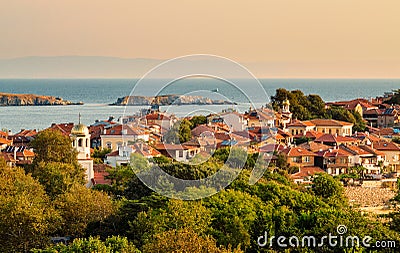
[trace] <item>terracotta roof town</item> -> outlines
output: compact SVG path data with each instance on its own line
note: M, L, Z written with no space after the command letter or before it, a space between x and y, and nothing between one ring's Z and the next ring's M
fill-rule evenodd
M252 109L242 113L232 109L226 109L219 113L214 113L206 116L207 122L191 129L191 137L181 145L164 142L165 135L179 119L175 115L160 111L156 107L131 116L127 116L114 122L112 118L95 122L89 127L72 123L53 123L49 128L71 137L75 134L74 127L84 129L83 133L90 143L85 149L87 160L91 160L89 150L110 148L110 152L106 155L105 164L93 166L92 184L107 184L111 182L106 179L109 166L127 165L130 161L130 155L136 153L148 158L162 155L185 163L198 155L203 156L212 155L216 149L236 146L245 148L249 153L258 152L266 153L275 161L282 153L290 166L300 169L289 176L297 183L308 183L317 173L327 173L335 176L351 172L353 167L364 166L366 175L382 175L386 169L400 174L400 149L398 145L400 134L400 111L398 106L384 104L385 99L368 100L364 99L326 103L326 108L336 106L354 112L358 112L368 123L368 132L356 132L354 123L324 118L305 120L294 119L290 107L290 102L286 99L279 110L275 112L268 108ZM28 145L39 132L35 130L22 130L14 135L0 130L0 139L1 157L9 164L13 166L30 163L35 155Z

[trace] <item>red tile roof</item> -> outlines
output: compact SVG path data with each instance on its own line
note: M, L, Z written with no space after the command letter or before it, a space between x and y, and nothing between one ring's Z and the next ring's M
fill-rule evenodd
M175 144L170 144L158 143L160 144L156 144L155 147L158 150L184 150L195 149L198 147L190 146Z
M345 108L346 109L350 110L354 110L359 103L361 107L362 106L363 109L367 109L377 107L370 102L368 100L359 98L360 99L356 99L348 101L341 101L337 102L327 103L327 105L340 106Z
M281 151L285 149L286 147L284 145L280 144L267 144L259 148L259 152L266 152Z
M152 114L148 114L144 117L146 117L146 120L170 120L171 118L170 116L164 113L150 113Z
M132 126L126 125L122 125L118 124L120 125L115 125L109 128L106 128L106 133L102 135L123 135L123 131L126 130L126 135L142 135L146 133L146 132L144 129Z
M22 152L18 152L16 153L17 157L23 156L24 157L34 157L35 155L35 153L27 149L26 149Z
M378 142L374 142L373 144L373 148L380 151L400 151L400 148L394 143L392 142L380 141Z
M0 157L1 157L7 162L12 162L14 163L18 160L15 160L13 154L4 152L0 152Z
M303 179L307 177L313 176L318 173L325 173L325 171L318 167L303 167L301 168L300 168L299 172L295 173L289 176L292 178L295 179Z
M120 151L116 150L111 152L105 155L108 157L114 157L119 156L119 152Z
M281 135L286 138L288 138L292 137L292 134L288 132L283 131L283 130L278 128L278 129L277 133Z
M294 120L289 124L288 123L287 127L313 127L316 125L309 121L306 121Z
M57 124L53 123L50 128L51 129L59 131L64 135L69 136L71 133L73 126L74 128L74 123L65 123Z
M8 138L8 133L3 131L0 131L0 137L3 138Z
M94 164L93 167L94 173L94 177L92 180L92 181L94 185L101 184L105 184L109 185L111 184L111 180L106 178L109 174L107 171L107 170L112 168L111 167L105 164Z
M308 132L298 134L293 137L297 138L306 137L311 139L315 139L320 137L324 135L323 133L315 131L306 131Z
M282 152L286 154L289 157L309 156L316 156L316 154L312 152L307 150L300 147L291 147L289 148L283 149Z
M334 143L356 143L360 142L360 140L356 138L344 136L338 136L330 134L325 134L315 139L315 142Z
M32 137L37 135L39 133L35 130L37 129L31 130L23 130L25 129L22 130L18 133L15 134L14 137Z
M349 145L345 146L341 146L340 148L344 150L349 150L358 155L369 155L373 154L373 153L356 145Z
M310 142L302 143L299 147L303 148L312 152L317 152L321 150L326 150L332 148L332 147L321 143L317 143L317 142L312 141Z
M328 150L316 152L317 156L322 157L347 157L352 155L348 152L344 150L340 149L328 149Z
M212 135L215 132L214 129L205 125L198 125L198 126L191 130L192 136L208 135Z
M8 140L4 138L0 137L0 145L10 145L11 144L11 140Z
M304 123L309 122L315 125L316 126L340 127L347 126L353 126L353 124L348 122L341 121L330 119L314 119L312 120L302 122Z

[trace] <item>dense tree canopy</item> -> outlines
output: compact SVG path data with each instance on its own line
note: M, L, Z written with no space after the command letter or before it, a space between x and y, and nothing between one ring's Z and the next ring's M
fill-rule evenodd
M395 89L397 90L393 90L394 94L386 103L390 105L395 105L393 104L399 105L400 103L400 89Z
M163 137L165 142L168 143L177 144L186 142L190 140L191 138L191 131L192 123L186 119L182 119L184 120L177 121L167 133Z
M332 107L325 110L325 103L319 95L309 94L311 95L304 95L302 91L298 90L289 91L285 89L281 88L276 90L276 95L271 97L272 103L274 110L279 111L282 107L284 101L288 99L290 103L290 110L293 114L293 118L300 120L307 120L319 118L328 118L337 120L346 121L354 124L353 130L357 131L364 131L366 127L364 120L362 119L362 115L354 111L350 111L340 107Z
M67 163L62 163L52 162L48 163L40 162L36 164L33 174L33 177L37 178L41 184L45 187L46 193L53 199L60 194L64 193L70 189L74 184L79 184L83 185L85 182L83 169Z
M194 116L189 120L191 124L191 127L192 129L198 126L199 125L208 123L207 122L207 117L202 115L198 115L200 116Z
M39 133L31 143L32 148L34 148L35 152L35 164L42 162L47 162L45 163L53 162L57 162L73 164L74 166L78 166L77 163L77 153L72 146L71 139L67 136L65 136L58 131L49 129L43 131Z
M257 183L249 184L250 176L259 154L248 155L240 150L232 148L218 149L208 161L197 165L182 164L165 157L156 158L149 160L137 154L132 156L131 166L115 168L109 171L112 184L107 188L87 189L83 184L83 172L76 159L76 154L71 145L69 138L53 131L47 130L40 133L33 143L37 154L31 171L8 167L0 158L0 249L5 252L26 252L35 247L34 252L100 252L104 253L121 252L283 252L276 244L270 248L260 248L256 240L266 232L273 236L300 236L315 235L318 239L330 233L337 236L336 227L344 224L348 229L348 234L361 237L367 235L376 240L393 240L400 245L400 216L398 211L383 219L360 212L349 205L339 181L326 174L317 175L310 186L297 185L287 175L293 168L288 164L284 155L278 155L276 165L270 165ZM188 201L169 199L154 192L141 182L135 173L149 170L156 164L168 174L183 179L204 179L219 171L226 177L231 176L242 167L241 173L230 185L216 194L200 200ZM305 119L325 116L359 123L359 116L340 108L325 109L322 99L315 95L305 96L302 92L281 90L276 93L275 105L288 98L293 105L293 109L299 119ZM184 129L174 125L177 135L171 139L179 142L187 140L190 128L203 122L203 117L184 124ZM67 236L78 237L68 245L51 245L50 240L52 236ZM315 249L290 248L285 252L331 252L333 248L323 247ZM194 195L202 191L215 192L209 186L199 189L188 189ZM333 251L342 252L352 249L337 248ZM153 179L158 182L158 175L152 174ZM100 190L107 189L107 193Z
M112 202L105 193L88 189L85 186L74 184L70 189L56 198L54 202L55 208L59 211L62 218L62 230L58 233L63 236L84 236L88 225L93 222L102 222L109 216L114 213L114 207Z
M46 195L43 186L29 175L25 175L24 170L17 168L8 168L2 163L0 170L0 247L2 252L25 252L34 247L43 246L47 245L50 240L49 235L57 229L60 221L60 217L52 206L49 199Z
M60 244L53 246L49 247L44 250L37 249L33 250L33 253L73 253L82 252L111 253L140 253L140 251L130 242L125 238L117 236L107 238L104 242L98 238L89 237L88 239L75 239L72 243L68 245Z

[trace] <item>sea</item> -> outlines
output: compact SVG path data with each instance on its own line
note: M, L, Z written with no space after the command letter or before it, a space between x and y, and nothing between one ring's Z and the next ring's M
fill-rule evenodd
M111 116L117 120L121 116L134 114L146 107L140 106L111 106L118 98L130 95L154 96L160 94L197 95L233 102L237 105L181 105L163 106L159 109L181 116L218 112L231 107L240 111L246 110L251 106L258 106L268 103L271 96L275 94L276 89L283 88L290 90L300 90L305 94L318 94L326 101L333 101L348 100L356 98L365 98L369 99L378 96L382 96L384 92L388 92L400 88L400 79L261 79L257 82L246 80L239 80L230 83L221 80L201 78L184 79L166 84L166 80L158 79L144 84L136 79L0 79L0 92L7 93L44 95L59 97L74 102L83 102L83 105L58 106L6 106L0 107L0 130L10 130L14 133L24 129L34 129L41 130L47 128L53 123L59 123L78 122L80 113L82 124L91 125L97 120L106 120ZM162 86L167 86L160 90Z

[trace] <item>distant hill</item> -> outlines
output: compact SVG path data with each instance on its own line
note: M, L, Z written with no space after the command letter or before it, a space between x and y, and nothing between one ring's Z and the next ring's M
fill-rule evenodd
M9 59L0 59L0 78L140 78L152 68L165 61L165 59L124 58L97 56L57 56L51 57L34 56ZM391 61L357 62L342 62L339 64L336 62L298 62L271 61L267 62L240 62L258 78L400 78L400 63ZM195 70L197 64L209 66L212 62L205 60L196 60L187 65Z
M40 106L47 105L45 106L52 105L79 105L83 104L82 102L76 103L67 100L63 100L62 98L50 96L45 96L30 94L18 94L0 93L0 106Z
M133 77L140 77L152 68L162 62L162 60L152 59L134 59L94 56L68 56L46 57L38 57L28 57L9 59L0 59L0 78L110 78Z

